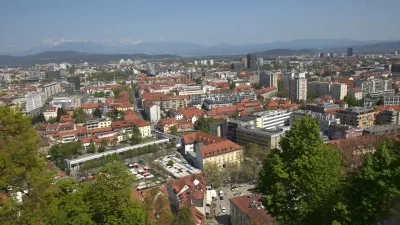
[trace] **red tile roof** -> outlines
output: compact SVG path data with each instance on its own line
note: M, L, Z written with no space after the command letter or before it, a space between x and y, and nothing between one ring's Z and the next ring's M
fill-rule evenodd
M99 107L99 105L95 103L85 103L87 104L82 104L81 108L84 109L94 109Z
M51 107L51 106L47 108L44 112L57 112L57 107Z
M237 209L244 213L246 215L247 215L250 221L258 222L260 224L271 224L274 222L274 218L269 214L267 210L261 207L261 195L258 195L254 197L245 196L241 196L235 197L230 199L230 202L237 207Z
M224 141L227 139L210 134L202 132L192 132L194 133L190 133L183 136L185 145L186 144L190 144L195 142L196 141L203 142L201 143L209 144Z
M225 140L223 141L206 145L200 146L200 151L204 159L205 158L212 157L217 155L224 154L230 152L232 152L243 149L241 146L229 140Z

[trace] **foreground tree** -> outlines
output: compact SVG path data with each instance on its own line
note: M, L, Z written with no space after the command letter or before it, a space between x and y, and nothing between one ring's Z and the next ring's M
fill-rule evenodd
M134 179L132 173L121 163L116 161L107 164L99 170L103 172L97 176L95 183L84 190L84 200L89 208L89 212L93 221L98 224L131 224L138 225L145 224L146 218L147 217L146 212L142 204L137 201L132 200L130 195L131 185Z
M89 146L88 144L87 151L89 153L95 153L96 151L96 147L92 139L90 139Z
M49 203L52 199L53 187L51 184L51 175L47 170L44 156L39 153L39 140L29 118L25 116L18 111L14 111L6 107L0 107L0 187L4 187L0 191L1 196L7 196L7 199L0 198L0 223L5 224L38 224L41 218L49 208ZM29 198L25 198L22 202L15 198L16 193L22 190L29 190ZM6 187L10 187L13 189L5 194Z
M170 204L167 196L164 195L159 188L153 188L153 189L145 194L144 195L144 207L145 207L148 214L147 222L150 224L169 225L171 224L173 220L173 216L170 209Z
M318 121L309 117L305 117L304 119L296 120L291 128L282 138L280 143L282 150L274 150L267 158L264 162L260 174L260 179L256 190L263 195L263 202L266 207L273 217L283 224L291 224L295 225L308 224L331 224L333 220L327 215L331 210L328 204L334 196L339 187L341 179L341 160L338 152L330 146L323 144L320 137Z
M131 145L134 145L139 144L142 139L142 137L139 129L136 125L133 129L131 139Z
M364 160L358 171L351 173L348 177L348 182L343 195L343 201L347 208L348 214L348 218L343 218L340 222L343 224L355 224L353 225L372 224L384 220L385 213L389 212L396 199L400 197L400 166L399 143L394 144L385 142L382 142L374 154L369 154L364 157Z
M184 206L183 208L179 209L178 215L175 219L173 223L173 225L196 225L196 223L194 221L193 216L191 210L188 206Z

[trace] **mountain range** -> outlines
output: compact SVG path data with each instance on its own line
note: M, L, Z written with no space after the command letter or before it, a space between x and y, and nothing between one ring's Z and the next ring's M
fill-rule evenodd
M159 59L185 57L190 56L194 57L207 56L217 57L218 56L243 56L249 53L254 53L260 56L285 56L310 54L315 54L321 52L345 52L348 47L353 47L355 52L386 52L389 50L400 50L400 41L358 41L347 39L298 39L290 41L282 41L267 43L235 45L231 44L220 44L211 46L207 46L189 43L181 43L165 42L149 43L138 41L122 42L113 44L87 41L51 41L43 45L23 52L0 55L0 66L24 66L36 64L68 62L72 63L83 62L95 62L124 59Z
M187 42L154 42L132 41L106 42L78 41L66 40L62 39L57 41L49 40L36 47L19 52L11 52L3 53L3 55L23 56L36 54L49 51L70 51L105 54L146 54L150 55L169 54L183 56L204 56L227 55L241 55L253 52L267 51L274 49L289 49L294 50L307 49L311 49L316 52L324 50L329 51L344 51L349 47L353 47L355 52L382 51L386 51L390 49L400 49L400 41L384 41L378 40L364 41L360 41L348 39L299 39L287 41L279 41L264 43L238 44L239 45L223 43L210 46L195 44Z
M179 56L171 55L167 54L157 55L135 54L103 54L89 53L70 51L51 51L32 55L24 56L18 56L0 55L0 67L9 66L7 67L16 66L31 66L35 64L58 63L66 62L73 63L92 62L117 61L121 59L158 59L175 58L179 58Z

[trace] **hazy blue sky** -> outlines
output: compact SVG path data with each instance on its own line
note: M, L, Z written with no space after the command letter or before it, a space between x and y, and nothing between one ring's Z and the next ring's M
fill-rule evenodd
M361 40L386 40L400 39L400 30L398 24L400 20L400 0L278 0L274 1L268 0L149 0L142 1L136 0L70 0L66 1L50 0L0 0L0 50L35 46L47 39L58 40L62 39L71 40L112 41L129 40L133 41L138 40L149 42L161 41L178 42L182 41L209 45L220 43L228 43L237 44L266 42L304 38L347 38Z

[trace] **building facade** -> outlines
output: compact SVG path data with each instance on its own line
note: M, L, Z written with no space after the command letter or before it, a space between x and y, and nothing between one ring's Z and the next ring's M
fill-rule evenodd
M347 85L342 83L333 83L330 88L330 94L334 99L339 100L343 100L347 93Z
M373 126L375 121L375 113L372 109L359 107L351 107L346 109L336 112L336 116L340 119L340 123L342 124L360 128L365 128Z
M302 101L300 100L306 101L307 99L307 79L304 78L298 75L296 75L291 79L289 81L289 98L293 101Z

